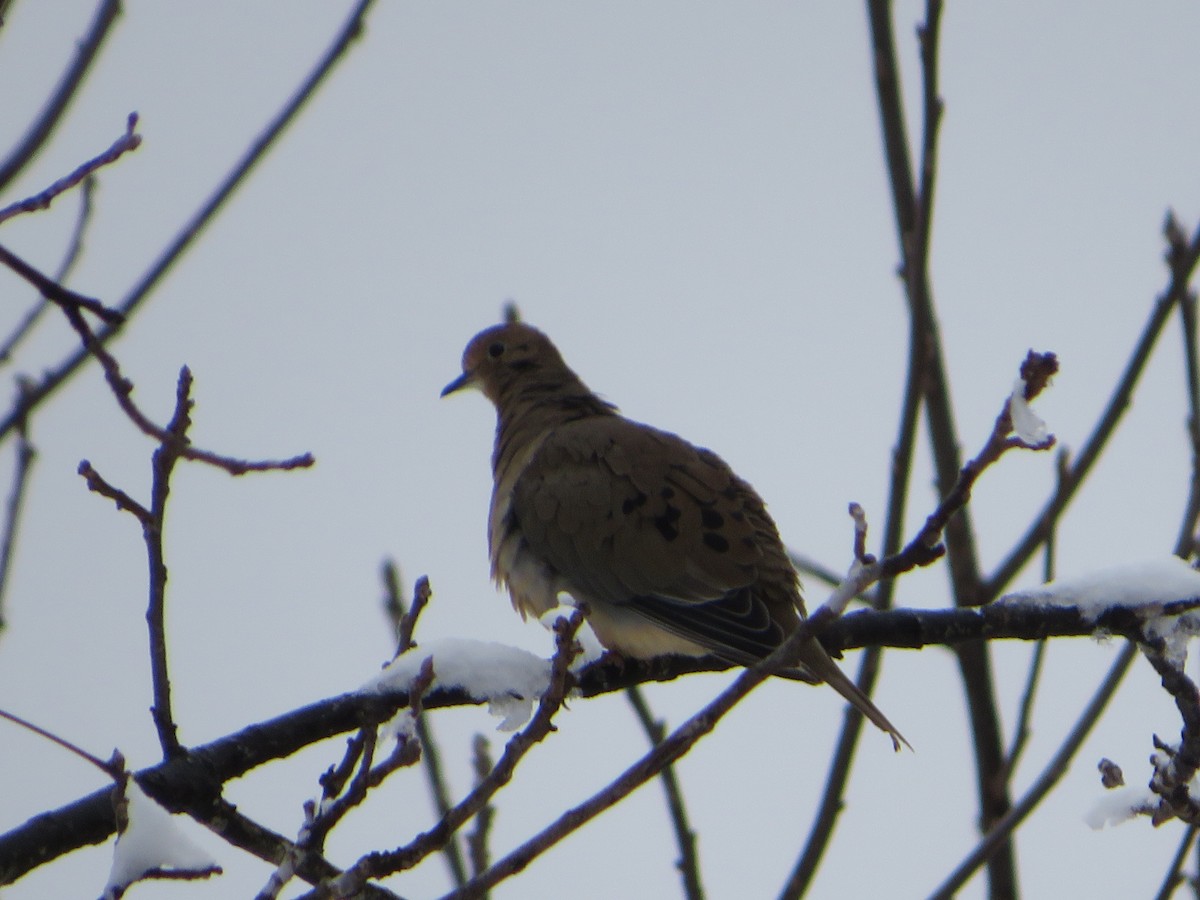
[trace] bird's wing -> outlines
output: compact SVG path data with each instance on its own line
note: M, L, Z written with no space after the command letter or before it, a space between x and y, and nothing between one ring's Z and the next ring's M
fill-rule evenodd
M677 436L614 415L576 420L553 430L516 482L511 510L530 552L554 568L578 600L627 606L666 628L737 662L752 662L774 648L798 620L799 595L794 574L773 523L756 493L715 454L695 447Z

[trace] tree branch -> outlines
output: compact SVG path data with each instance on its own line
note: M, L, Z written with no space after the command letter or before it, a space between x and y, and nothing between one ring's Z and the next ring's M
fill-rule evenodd
M20 214L47 209L57 197L91 176L99 169L114 162L123 155L136 149L140 146L142 139L135 131L138 120L137 112L128 114L126 132L106 150L92 159L80 165L70 174L58 180L39 193L0 210L0 223Z
M53 133L88 71L121 11L119 0L102 0L87 34L78 44L75 56L40 115L20 142L0 166L0 190L4 190L23 169Z
M681 789L673 765L665 765L659 775L666 797L667 806L680 855L676 865L682 879L683 895L688 900L703 900L704 895L696 846L696 835L690 824ZM665 724L660 720L655 719L646 700L637 686L631 686L624 692L652 746L656 746L664 740L667 734Z
M135 312L172 267L185 253L274 144L303 108L364 28L365 16L373 0L360 0L327 51L278 115L251 144L245 154L208 199L118 305L118 311L127 318ZM39 405L69 379L90 356L86 348L74 352L45 374L0 422L0 441L4 438ZM116 328L110 324L97 332L96 339L103 346L115 335ZM110 4L115 10L119 6L114 2Z
M970 877L996 853L998 848L1008 844L1010 835L1048 793L1067 771L1071 760L1098 720L1137 654L1136 644L1129 642L1114 662L1107 676L1049 764L1023 797L999 820L995 822L977 846L930 896L930 900L952 900Z
M383 723L410 704L406 693L352 693L330 698L259 723L205 745L189 748L188 754L136 773L144 790L172 812L187 812L202 820L212 819L221 785L273 760L286 758L311 744L364 727L364 723ZM1089 636L1098 633L1138 636L1147 611L1138 607L1111 607L1093 620L1074 607L1045 607L1004 602L973 609L858 611L826 623L819 638L833 652L871 645L913 649L934 645L951 645L965 641ZM11 882L37 866L80 847L106 840L114 831L109 787L58 809L40 815L0 836L0 885ZM621 667L601 659L576 674L573 687L584 699L620 690L632 684L671 680L694 672L727 670L731 666L714 658L665 657L649 660L626 659ZM460 690L435 687L423 698L425 710L484 703ZM1172 605L1165 613L1185 612L1187 603ZM671 746L659 754L670 755L682 749ZM708 724L702 717L691 729Z
M1066 508L1098 459L1130 402L1135 388L1172 310L1186 298L1189 282L1200 260L1200 223L1190 242L1178 250L1172 249L1168 253L1171 274L1168 286L1158 299L1140 336L1123 373L1100 419L1073 462L1066 477L1060 480L1053 495L1034 519L1032 525L986 581L983 592L990 600L1003 591L1046 538L1053 522ZM1172 215L1168 215L1165 228L1170 243L1170 234L1178 228Z

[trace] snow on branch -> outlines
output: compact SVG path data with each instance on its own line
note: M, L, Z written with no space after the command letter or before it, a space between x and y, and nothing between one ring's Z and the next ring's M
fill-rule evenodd
M534 702L548 689L551 662L527 651L493 642L455 638L427 642L400 655L362 688L364 692L384 693L407 692L427 660L432 660L434 675L433 687L460 691L476 702L487 702L490 713L502 719L498 730L514 731L530 718Z
M101 900L119 900L131 885L142 880L198 880L221 874L222 870L208 854L193 843L180 829L169 812L146 795L131 776L126 776L119 785L117 802L119 819L123 817L126 822L116 841L110 874Z

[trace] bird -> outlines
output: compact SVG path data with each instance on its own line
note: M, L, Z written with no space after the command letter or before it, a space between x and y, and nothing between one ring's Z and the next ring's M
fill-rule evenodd
M462 357L462 372L441 391L442 398L468 388L479 389L496 409L497 423L491 464L494 480L488 522L488 541L492 576L521 615L539 617L559 605L564 592L585 609L585 617L603 648L622 659L646 659L669 655L714 656L734 665L751 666L783 643L806 615L797 573L761 496L718 455L666 431L628 419L584 384L545 333L516 320L488 328L471 338ZM775 673L804 682L828 684L890 737L897 751L906 740L864 692L844 674L815 637L806 640L788 667Z

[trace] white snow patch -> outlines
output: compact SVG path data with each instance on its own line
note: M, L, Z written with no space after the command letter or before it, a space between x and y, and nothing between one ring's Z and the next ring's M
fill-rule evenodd
M1009 401L1009 412L1015 435L1027 445L1038 446L1045 444L1050 437L1046 423L1034 412L1025 398L1026 383L1023 378L1017 377Z
M491 714L503 718L497 730L514 732L531 717L533 705L547 688L549 682L550 662L527 651L497 643L458 638L448 638L426 642L395 659L361 689L368 692L407 691L419 673L425 660L432 657L435 686L461 689L477 701L486 701Z
M1154 807L1158 801L1157 797L1149 788L1131 785L1107 791L1085 815L1084 820L1092 829L1099 830L1107 826L1119 824L1133 818L1148 807Z
M1153 614L1153 607L1168 603L1200 597L1200 574L1177 556L1170 556L1098 570L1078 577L1052 581L1038 587L1007 594L996 602L1079 607L1085 616L1093 619L1106 609L1113 606L1145 606L1148 614Z
M183 834L169 812L145 794L134 779L130 776L126 789L128 823L125 831L117 837L109 878L103 893L104 898L115 897L152 870L216 873L220 871L215 860Z
M1115 606L1140 607L1144 620L1143 630L1147 638L1163 640L1165 657L1174 665L1181 668L1186 660L1187 642L1200 633L1200 609L1172 615L1159 615L1163 604L1200 598L1200 573L1177 557L1170 556L1104 569L1076 578L1055 580L1036 588L1007 594L997 602L1078 607L1085 618L1092 622L1107 608Z
M391 738L399 740L416 740L416 719L410 708L404 708L380 727L378 737L380 742L384 742Z

